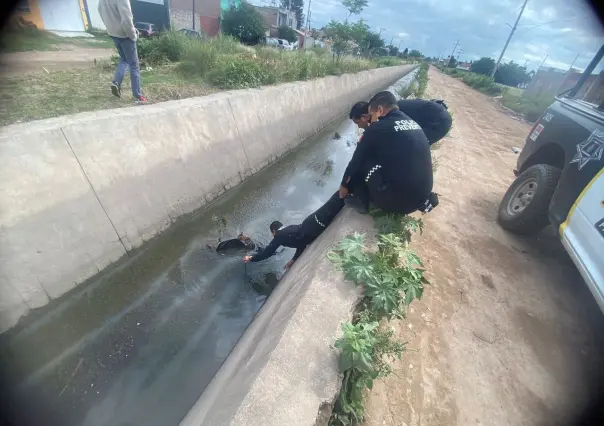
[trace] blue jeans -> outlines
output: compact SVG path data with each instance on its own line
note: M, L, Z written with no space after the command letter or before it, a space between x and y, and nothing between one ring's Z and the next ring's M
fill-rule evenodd
M120 86L127 70L129 69L130 73L132 94L136 99L142 97L140 79L140 68L137 51L136 42L128 38L122 38L112 37L120 57L120 62L115 73L113 82Z

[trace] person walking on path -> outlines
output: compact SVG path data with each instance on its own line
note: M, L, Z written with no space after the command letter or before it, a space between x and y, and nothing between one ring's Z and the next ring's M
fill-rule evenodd
M114 78L111 84L111 93L117 97L121 97L121 86L125 73L129 68L130 74L132 94L137 102L146 102L147 100L141 93L140 68L136 43L138 37L138 33L134 26L130 0L100 0L98 8L100 15L109 35L113 40L118 51L120 59Z

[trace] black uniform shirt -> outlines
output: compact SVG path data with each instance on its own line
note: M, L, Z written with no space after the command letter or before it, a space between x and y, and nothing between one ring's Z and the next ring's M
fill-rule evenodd
M397 102L400 111L416 122L423 130L430 144L434 143L443 138L450 131L452 124L452 119L446 108L437 102L420 99L416 99L406 100L404 99Z
M286 226L279 230L267 247L257 254L252 256L250 260L252 262L257 262L262 261L272 256L279 247L283 246L297 249L293 258L294 261L300 256L308 244L304 235L301 231L301 225L289 225L291 226Z
M382 167L378 170L384 180L395 187L402 197L411 202L426 199L432 190L433 182L432 161L428 141L424 133L419 125L398 109L394 109L374 123L364 133L362 143L358 144L346 170L341 184L347 188L348 178L360 174L365 175L372 167L378 165Z

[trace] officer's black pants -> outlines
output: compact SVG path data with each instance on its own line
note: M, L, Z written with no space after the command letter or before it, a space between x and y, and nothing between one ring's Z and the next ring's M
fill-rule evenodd
M421 201L415 200L409 200L405 193L391 184L383 180L379 171L373 173L367 183L366 178L373 165L373 164L363 168L365 173L352 176L348 186L349 192L359 198L363 203L367 205L371 202L377 207L383 211L389 213L409 214L419 209L421 205Z
M302 223L301 231L309 244L321 234L333 220L342 208L344 205L344 201L339 197L339 193L337 190L325 204L306 218Z

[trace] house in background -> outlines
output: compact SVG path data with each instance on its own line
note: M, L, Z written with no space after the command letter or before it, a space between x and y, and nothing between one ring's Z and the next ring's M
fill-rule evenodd
M155 24L158 28L165 29L170 29L169 0L130 0L133 16L135 22L146 22ZM84 4L90 27L102 30L106 29L98 11L99 0L78 0Z
M195 29L200 31L209 36L216 36L220 31L220 23L222 14L232 6L240 6L241 0L171 0L169 5L171 22L173 29ZM195 1L195 16L193 18L193 1Z
M60 35L79 34L91 28L104 30L105 26L98 11L99 0L21 0L15 9L14 18L21 19L34 25L39 29L56 32ZM168 10L169 0L130 0L134 21L149 22L154 24L160 28L170 28L170 16Z
M267 37L278 37L278 28L281 26L287 26L296 29L297 27L297 20L294 11L282 8L276 7L254 6L258 12L262 15L264 21L265 33Z
M88 27L88 21L85 10L85 0L21 0L15 8L14 18L19 18L36 26L38 29L61 32L84 32Z
M566 71L550 67L541 67L537 72L525 90L525 95L540 96L554 96L555 94L563 92L573 87L578 81L582 73L578 70L572 68L568 75ZM604 70L598 74L591 74L581 88L575 97L591 103L600 104L604 99Z

